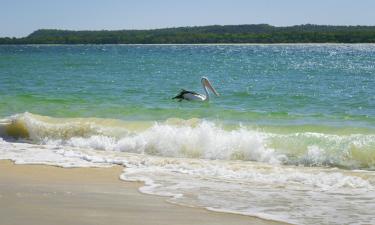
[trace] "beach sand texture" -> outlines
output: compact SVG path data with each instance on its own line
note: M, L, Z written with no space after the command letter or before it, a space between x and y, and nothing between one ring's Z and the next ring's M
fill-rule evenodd
M0 220L2 225L15 225L23 224L36 225L67 224L71 225L100 224L140 224L144 225L171 224L259 224L281 224L252 217L223 213L217 213L198 208L183 207L167 203L163 197L140 194L137 189L142 184L135 182L122 182L118 177L123 168L119 166L108 168L64 168L42 165L15 165L9 160L0 160Z

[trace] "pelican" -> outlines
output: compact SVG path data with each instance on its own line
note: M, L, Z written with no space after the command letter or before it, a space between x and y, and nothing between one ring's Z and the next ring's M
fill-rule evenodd
M219 96L219 94L213 87L210 82L206 77L202 77L201 80L202 85L205 92L205 95L197 93L192 91L188 91L183 89L181 91L177 96L173 97L173 99L179 99L179 101L185 100L192 101L209 101L210 96L208 90L209 89L217 96Z

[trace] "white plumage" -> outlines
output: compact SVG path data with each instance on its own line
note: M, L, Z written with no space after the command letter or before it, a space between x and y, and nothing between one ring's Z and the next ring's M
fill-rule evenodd
M182 89L180 93L172 99L179 99L179 101L185 100L192 101L209 101L210 96L208 90L209 89L217 96L219 96L218 92L214 89L210 82L206 77L202 77L201 80L202 85L205 92L205 95L191 91L189 91Z

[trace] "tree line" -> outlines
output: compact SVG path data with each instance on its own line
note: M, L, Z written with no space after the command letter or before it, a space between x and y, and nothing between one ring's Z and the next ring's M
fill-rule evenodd
M111 31L107 30L95 31L79 31L48 29L40 29L23 38L0 38L0 44L187 44L210 43L375 43L375 26L344 26L314 25L310 24L284 27L277 27L266 24L256 24L252 25L227 25L223 26L217 25L208 26L186 27L171 28L144 30L121 30Z

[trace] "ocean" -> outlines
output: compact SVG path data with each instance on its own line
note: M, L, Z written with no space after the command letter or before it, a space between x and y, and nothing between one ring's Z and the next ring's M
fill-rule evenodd
M227 212L298 224L375 224L375 44L313 44L255 45L36 45L0 46L0 159L9 159L21 164L45 164L66 167L106 167L114 165L124 165L123 174L119 175L123 180L146 182L139 190L144 193L167 196L170 203L194 207L203 207L214 211ZM207 77L221 96L211 96L209 102L176 101L172 99L182 88L204 93L200 81L203 76Z

